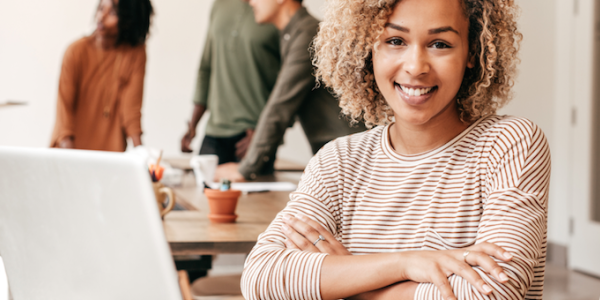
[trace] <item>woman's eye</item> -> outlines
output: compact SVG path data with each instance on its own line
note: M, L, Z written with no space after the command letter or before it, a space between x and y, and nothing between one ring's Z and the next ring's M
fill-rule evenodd
M452 48L449 45L443 42L436 42L432 44L433 49L434 48L441 49Z
M404 45L404 44L403 40L402 40L398 38L392 38L387 41L388 44L395 46L399 46Z

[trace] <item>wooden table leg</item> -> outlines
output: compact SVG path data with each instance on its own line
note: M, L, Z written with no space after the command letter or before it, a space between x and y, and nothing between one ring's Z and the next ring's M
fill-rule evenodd
M193 300L189 279L188 273L184 270L180 270L179 272L178 270L179 283L182 294L183 300Z

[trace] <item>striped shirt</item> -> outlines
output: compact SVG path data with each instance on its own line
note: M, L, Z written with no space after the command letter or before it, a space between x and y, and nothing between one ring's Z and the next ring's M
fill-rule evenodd
M297 191L290 195L291 200L261 236L246 262L241 284L245 299L321 299L320 290L321 266L326 254L286 249L281 228L283 215L302 213L316 220L328 230L354 255L361 255L412 250L445 250L462 248L486 241L502 247L514 255L509 263L498 261L509 277L508 283L501 284L479 267L473 267L494 291L489 297L481 294L463 278L457 275L450 275L449 281L458 299L542 299L546 252L547 210L550 158L549 148L543 132L529 120L506 116L491 116L478 121L442 147L416 155L402 155L395 152L389 142L389 125L375 128L367 132L337 139L324 147L308 164ZM414 299L443 299L436 286L430 283L420 283Z

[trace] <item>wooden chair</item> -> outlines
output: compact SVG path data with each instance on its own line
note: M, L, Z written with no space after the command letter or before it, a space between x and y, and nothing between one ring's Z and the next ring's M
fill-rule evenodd
M183 300L245 300L241 295L240 283L241 275L216 276L212 277L205 277L195 280L191 286L190 284L188 275L185 270L178 271L180 287L182 291Z

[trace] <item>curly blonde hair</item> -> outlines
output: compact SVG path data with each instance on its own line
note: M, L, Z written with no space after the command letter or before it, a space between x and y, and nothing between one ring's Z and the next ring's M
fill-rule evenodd
M342 112L355 123L362 120L368 127L385 124L391 121L393 113L378 88L374 77L372 57L374 49L388 19L399 0L328 0L325 18L313 43L314 63L317 68L316 77L334 92L339 97ZM513 97L511 90L519 61L517 56L522 35L517 29L516 22L518 9L513 0L457 0L462 2L465 15L469 21L469 41L471 54L474 58L475 66L467 69L457 96L459 115L462 121L471 121L493 114Z

